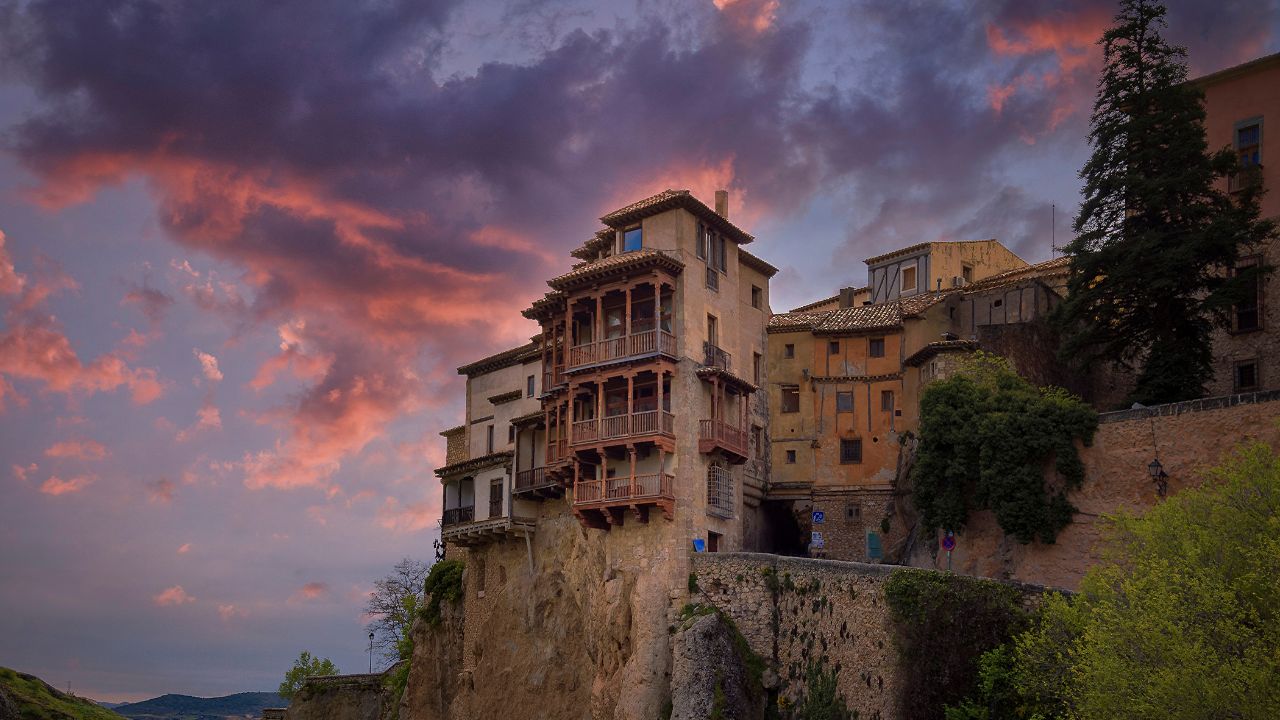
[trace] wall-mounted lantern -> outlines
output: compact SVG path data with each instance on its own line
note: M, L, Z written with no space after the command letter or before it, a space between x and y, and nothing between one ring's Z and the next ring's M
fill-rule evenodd
M1164 470L1157 456L1148 466L1148 470L1153 482L1156 486L1158 495L1162 498L1166 496L1168 484L1168 475Z

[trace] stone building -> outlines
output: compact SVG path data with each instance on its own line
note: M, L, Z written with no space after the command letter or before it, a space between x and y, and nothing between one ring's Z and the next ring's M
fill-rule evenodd
M1192 81L1204 91L1208 145L1212 151L1226 146L1238 155L1242 168L1256 168L1257 172L1242 172L1225 181L1225 189L1235 193L1247 182L1261 182L1266 190L1261 202L1262 216L1280 220L1280 163L1267 155L1266 133L1268 121L1274 134L1280 122L1280 52L1237 66L1219 71ZM1253 391L1280 387L1280 309L1280 273L1273 273L1268 279L1258 284L1254 299L1234 308L1231 329L1216 332L1214 340L1214 379L1207 389L1210 396ZM1263 262L1280 268L1280 242L1269 241L1241 260L1241 267Z

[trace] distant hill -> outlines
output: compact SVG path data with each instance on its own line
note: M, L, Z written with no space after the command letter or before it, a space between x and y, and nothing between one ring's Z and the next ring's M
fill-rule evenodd
M37 677L6 668L0 667L0 720L123 720L121 716L89 700L65 694Z
M222 720L226 718L260 718L265 707L286 707L289 702L274 692L245 692L221 697L205 698L174 694L168 694L155 698L114 708L114 712L134 720Z

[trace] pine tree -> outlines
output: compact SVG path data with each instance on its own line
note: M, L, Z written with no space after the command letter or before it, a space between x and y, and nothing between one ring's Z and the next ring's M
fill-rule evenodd
M1150 404L1200 397L1212 375L1212 330L1227 325L1232 306L1245 298L1269 267L1234 270L1239 257L1277 233L1275 223L1259 219L1260 183L1248 183L1244 191L1228 195L1214 182L1240 169L1229 148L1209 153L1204 126L1203 93L1187 82L1186 49L1168 44L1160 35L1166 9L1156 0L1122 0L1114 23L1101 38L1105 63L1092 116L1090 143L1094 153L1081 172L1084 200L1074 224L1075 238L1065 249L1072 265L1067 298L1058 314L1064 329L1063 356L1086 366L1102 360L1124 369L1141 368L1131 400Z

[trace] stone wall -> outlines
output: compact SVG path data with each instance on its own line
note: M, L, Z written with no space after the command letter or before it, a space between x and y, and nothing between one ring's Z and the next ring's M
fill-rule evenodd
M308 678L295 696L286 712L287 720L396 720L398 709L393 693L386 687L385 678L397 668L393 666L382 673L327 676Z
M1087 470L1083 486L1068 497L1079 510L1073 522L1061 532L1054 544L1035 543L1024 545L1004 536L990 510L974 514L961 534L949 563L956 572L987 577L1018 580L1071 589L1077 588L1087 569L1100 559L1104 516L1121 511L1142 512L1161 500L1146 468L1157 455L1169 476L1167 489L1170 494L1202 484L1205 471L1242 443L1259 440L1280 449L1280 390L1176 403L1145 409L1103 413L1093 445L1080 451ZM946 553L935 542L917 546L908 564L927 568L948 569Z
M837 673L837 687L851 710L857 710L860 718L890 720L896 716L897 680L895 675L896 653L892 638L893 631L883 596L883 585L893 566L744 553L695 554L692 565L698 588L692 601L712 603L732 619L755 653L769 661L779 675L778 693L782 703L794 703L801 697L807 670L812 663Z

